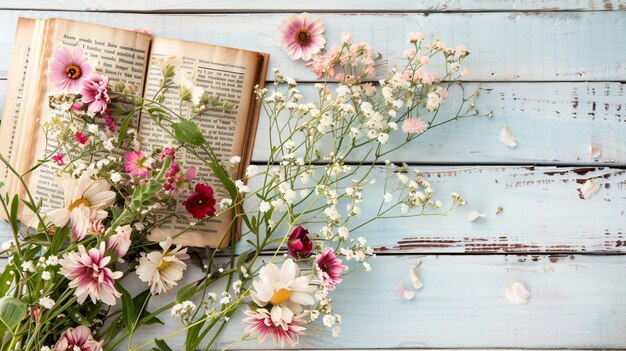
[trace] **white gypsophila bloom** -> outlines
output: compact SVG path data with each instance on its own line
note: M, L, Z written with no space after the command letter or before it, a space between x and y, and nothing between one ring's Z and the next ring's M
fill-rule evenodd
M364 260L366 256L365 251L364 251L361 249L356 249L354 253L354 257L356 261L362 261Z
M335 206L331 206L333 207L328 207L324 209L324 214L327 216L330 221L335 222L339 222L340 218L341 220L341 216L338 212Z
M300 191L300 197L303 198L307 197L309 195L310 191L310 190L305 188Z
M409 211L409 207L408 205L403 203L403 204L400 205L400 211L402 215L403 213L403 215L408 213Z
M58 265L58 261L59 261L57 256L56 256L53 255L48 257L46 262L48 266L54 266Z
M108 151L112 151L115 147L111 139L108 139L103 142L103 147Z
M46 309L52 309L56 303L54 300L47 296L43 297L42 296L39 300L39 305Z
M386 193L383 198L384 200L384 202L391 202L393 198L392 194L388 193Z
M357 206L354 204L348 204L346 207L350 215L356 216L360 216L361 214L361 209Z
M397 176L398 181L403 184L407 184L409 180L408 176L404 174L400 173L398 173Z
M39 350L42 351L51 351L51 348L48 346L44 346Z
M285 201L287 204L291 204L295 201L297 196L296 192L290 189L284 193L284 197Z
M145 229L145 225L144 224L140 222L136 222L134 225L135 229L139 231L143 231Z
M339 253L345 257L347 261L349 261L354 258L354 251L348 248L342 248L339 248Z
M33 273L35 272L35 268L32 261L26 261L21 264L22 271L29 272Z
M249 177L253 177L259 173L258 168L259 170L258 166L254 165L248 165L246 169L246 176Z
M323 324L327 327L331 327L335 324L336 320L335 316L334 316L331 314L326 314L323 318Z
M370 272L371 270L371 265L367 262L363 262L362 264L363 268L366 272Z
M220 209L225 209L232 205L232 199L224 198L219 201L219 205Z
M377 139L380 144L384 144L388 141L389 137L390 136L386 133L380 133L377 138Z
M269 229L274 229L274 228L276 224L277 223L273 220L268 220L268 225Z
M236 165L240 163L241 161L241 157L239 156L234 156L230 158L229 162L234 165Z
M1 245L1 249L2 251L6 251L12 248L14 243L13 239L5 242L4 241Z
M436 200L434 204L435 208L440 208L442 204L440 200Z
M265 201L261 201L261 202L259 205L259 211L260 213L264 213L268 212L271 208L271 207L270 203Z
M349 230L347 227L343 226L337 229L337 232L340 237L345 240L348 238L349 234Z
M397 124L394 122L388 122L388 125L391 130L397 130L398 128Z
M311 322L312 322L318 319L320 315L320 311L316 310L311 310L310 313L310 318Z
M47 281L51 279L51 272L47 271L43 271L41 276L43 280Z
M284 142L282 147L285 153L288 153L295 148L295 142L290 139Z
M281 212L285 210L285 203L281 200L283 199L275 199L270 202L272 207L277 211Z
M232 287L235 293L239 293L241 289L242 285L242 281L240 280L238 280L232 283Z
M339 337L341 330L342 329L338 326L335 326L332 330L332 336L335 337Z
M324 300L327 296L329 291L328 290L328 289L322 286L321 285L315 293L315 298L319 301Z
M211 292L207 294L207 299L212 302L216 302L217 300L217 294L213 292Z
M363 237L358 237L358 239L357 239L360 244L360 245L365 246L367 244L367 240Z
M122 180L122 176L117 172L113 172L110 177L111 181L115 183L117 183L121 181Z
M226 304L230 303L231 299L231 295L227 292L226 291L221 294L221 298L219 302L221 304Z
M333 235L333 233L331 229L329 227L325 226L320 229L320 234L324 235L327 239L331 239Z
M236 180L235 184L239 192L243 194L249 192L250 190L250 188L246 185L244 184L242 180Z

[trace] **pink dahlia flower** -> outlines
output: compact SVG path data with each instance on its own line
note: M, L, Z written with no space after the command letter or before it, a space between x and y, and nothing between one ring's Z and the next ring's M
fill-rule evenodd
M100 75L92 75L82 81L80 93L82 96L82 102L88 104L88 112L95 113L103 113L108 109L108 105L111 101L108 95L107 89L108 87L108 78Z
M94 339L89 328L81 325L75 328L68 328L63 332L54 347L54 351L73 351L77 350L84 351L102 351L102 347L100 343Z
M68 47L59 47L53 51L52 57L48 63L48 71L47 69L48 78L56 88L63 91L78 92L80 89L82 81L92 73L93 69L87 62L87 58L84 54L82 49L77 47L72 48Z
M266 308L262 308L255 311L248 310L244 312L248 317L242 321L251 325L246 327L244 332L257 335L257 342L262 343L266 340L267 336L271 334L275 345L279 345L284 349L285 342L292 346L296 346L298 339L298 335L304 335L305 328L301 326L305 322L296 316L288 320L280 319L275 322L272 319L271 314Z
M332 248L327 248L320 254L316 255L315 262L315 270L320 283L329 290L335 290L335 284L341 283L342 279L342 271L348 269L348 267L341 264L342 262L334 253Z
M150 169L146 164L147 158L142 155L141 151L133 151L125 153L125 161L124 166L127 172L129 172L131 176L136 176L143 177L147 175L147 173Z
M296 60L301 59L307 62L324 47L326 41L322 34L325 28L324 24L319 17L312 19L309 18L307 12L300 15L292 15L280 25L281 37L280 41L282 48L292 59Z
M422 120L418 118L406 118L403 123L402 126L402 130L407 133L414 134L420 134L424 132L428 127L426 123Z
M116 298L121 295L114 287L115 280L121 278L123 273L119 271L114 272L110 269L106 267L111 261L111 257L105 256L105 244L103 241L98 248L91 248L88 252L82 244L78 248L78 252L75 251L64 254L62 259L58 260L61 266L60 273L70 280L69 287L76 288L75 293L78 302L82 304L86 299L89 296L94 304L99 300L111 306L116 304Z

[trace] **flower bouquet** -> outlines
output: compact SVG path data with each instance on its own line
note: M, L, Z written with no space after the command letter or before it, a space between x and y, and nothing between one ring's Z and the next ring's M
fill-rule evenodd
M26 198L3 196L1 203L14 239L3 244L1 253L8 258L0 276L0 350L112 350L117 348L171 350L168 340L182 334L185 350L227 348L247 340L265 341L270 336L276 346L296 345L303 334L326 330L334 336L340 335L341 313L332 306L332 294L347 273L372 270L368 260L376 255L358 231L372 221L403 216L444 215L466 202L456 193L445 207L422 174L384 160L389 153L406 146L426 132L450 122L477 115L471 96L463 96L454 115L444 117L440 110L450 87L465 73L459 67L469 52L462 46L450 49L437 39L427 43L422 33L410 33L403 65L380 75L381 58L368 43L355 43L349 33L343 33L339 44L325 49L324 24L305 15L289 17L281 27L281 45L293 59L302 59L323 82L315 85L316 97L305 100L296 82L276 69L272 89L256 89L269 125L267 163L247 165L244 178L233 177L242 158L219 159L195 121L210 110L233 108L224 100L211 96L192 82L179 79L176 58L161 61L161 87L152 99L142 98L123 84L112 84L107 76L96 74L80 48L58 47L48 65L48 79L57 88L48 99L54 115L43 127L49 137L59 141L59 146L36 164L55 166L58 186L64 190L64 202L57 208L45 208L28 190ZM228 230L230 249L192 249L175 243L177 236L230 210L237 213ZM148 151L129 127L129 120L138 114L152 119L176 141ZM160 324L166 313L180 320L179 330L164 332L162 338L136 344L132 338L147 325ZM163 216L179 216L179 209L184 207L190 228L169 234L165 240L153 242L150 235L161 226ZM218 184L197 182L196 169L177 156L182 152L213 172ZM374 182L374 172L384 172L384 191L367 199L374 211L360 210L368 189ZM219 340L219 335L229 321L246 324L237 340ZM19 225L15 214L20 201L36 215L33 224ZM3 155L0 159L20 180L27 175L18 173ZM150 304L155 295L167 295L167 304ZM434 61L445 70L437 75L427 67ZM215 186L226 189L224 198L216 198ZM166 103L165 94L178 96L175 104ZM191 109L191 116L183 114L182 109ZM194 269L193 279L184 279Z

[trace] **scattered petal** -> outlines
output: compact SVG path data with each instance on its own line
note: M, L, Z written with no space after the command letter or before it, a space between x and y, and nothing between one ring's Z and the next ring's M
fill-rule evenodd
M502 143L511 148L515 148L517 146L517 142L515 137L512 134L508 126L509 125L504 125L501 130L500 135L500 139Z
M420 267L421 265L421 260L419 259L417 259L413 267L416 269Z
M414 288L418 290L422 288L423 287L423 283L422 282L418 276L415 271L417 268L416 266L412 266L410 269L409 273L409 277L412 285Z
M397 293L399 298L402 298L406 300L411 300L414 298L415 294L413 291L407 290L405 285L404 282L400 282L397 287Z
M589 155L593 158L598 158L601 154L601 150L600 145L594 144L590 144L589 147L589 152L588 150Z
M587 180L579 190L580 195L579 195L581 199L588 199L595 195L599 190L601 185L597 182L592 180Z
M520 282L514 282L506 286L505 294L506 298L513 304L525 304L529 301L530 294L527 290Z
M476 211L471 211L468 215L468 220L471 222L473 222L479 218L484 218L486 215L484 213L480 213Z

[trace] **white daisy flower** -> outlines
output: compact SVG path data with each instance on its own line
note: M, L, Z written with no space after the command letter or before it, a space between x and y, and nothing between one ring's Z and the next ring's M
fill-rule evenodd
M149 284L151 291L153 295L166 292L173 288L183 276L183 271L187 268L187 264L182 261L189 258L186 247L183 249L181 245L177 245L175 248L171 249L173 239L169 236L166 240L159 243L163 251L153 251L147 254L143 253L139 260L139 264L136 270L139 279Z

